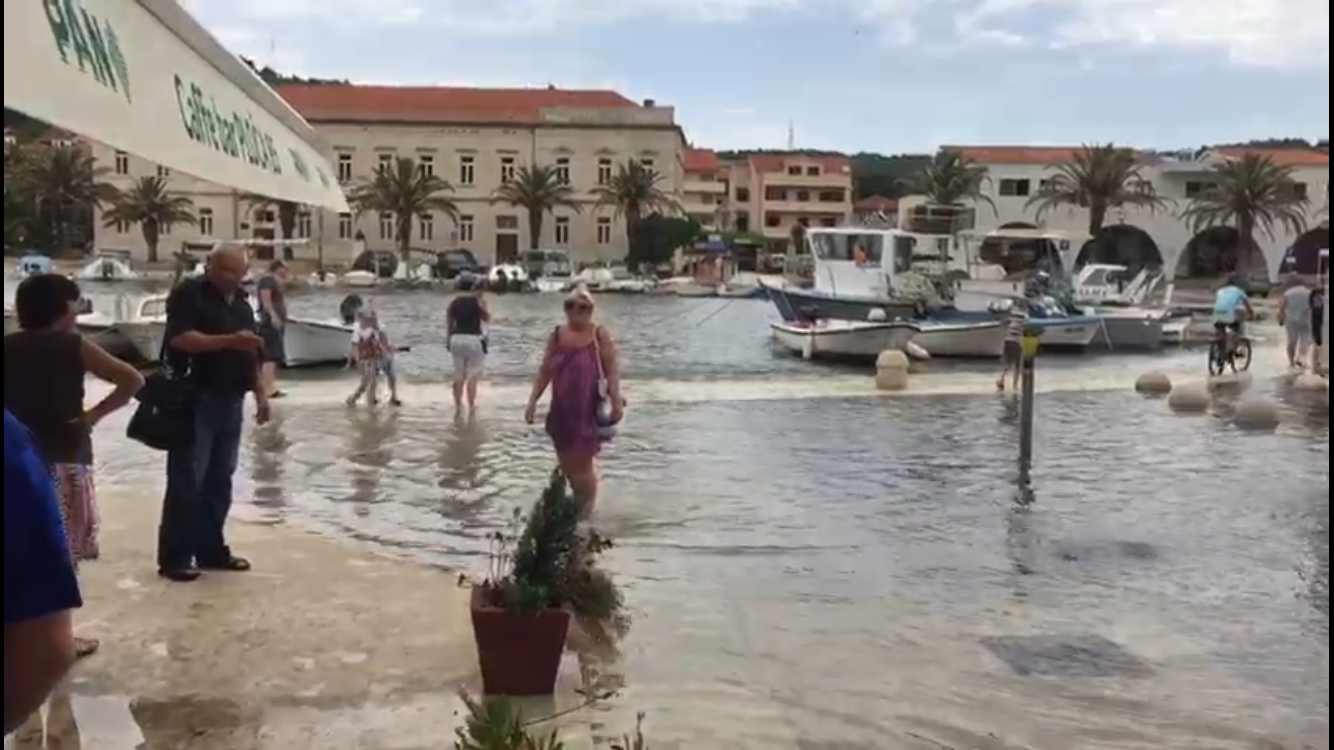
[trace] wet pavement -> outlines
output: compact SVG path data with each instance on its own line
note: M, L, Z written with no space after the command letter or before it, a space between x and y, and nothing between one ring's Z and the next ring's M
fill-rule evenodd
M993 368L932 363L903 397L877 397L865 372L824 368L773 354L768 345L768 308L753 302L617 300L604 303L626 353L632 416L601 462L605 483L598 524L620 544L605 561L623 585L635 621L618 657L600 665L607 683L624 687L593 719L602 735L624 730L642 710L653 749L878 750L1326 749L1328 743L1328 400L1291 391L1272 346L1261 346L1251 377L1215 392L1210 412L1186 418L1129 391L1138 372L1163 368L1179 379L1200 375L1204 353L1042 361L1033 497L1015 491L1016 404L989 392ZM400 557L473 572L485 568L486 536L534 498L553 460L543 435L519 421L531 356L559 314L536 297L497 299L496 340L505 343L478 420L455 422L449 406L442 353L430 338L437 298L403 294L377 300L400 339L419 337L401 363L414 377L403 410L347 410L340 400L353 385L340 373L290 379L274 425L248 433L238 477L245 518L363 542ZM125 443L115 423L98 436L101 481L111 492L138 491L157 483L159 457ZM1284 422L1274 434L1243 433L1228 418L1239 398L1257 394L1280 403ZM405 737L399 747L444 747ZM297 297L310 312L328 299ZM367 607L394 598L368 591Z

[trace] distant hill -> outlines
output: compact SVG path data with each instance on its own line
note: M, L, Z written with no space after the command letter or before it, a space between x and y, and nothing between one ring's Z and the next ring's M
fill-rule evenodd
M241 55L240 59L256 73L268 86L273 87L284 84L333 85L349 85L349 80L315 78L305 78L298 76L284 74L268 66L257 67L253 60Z

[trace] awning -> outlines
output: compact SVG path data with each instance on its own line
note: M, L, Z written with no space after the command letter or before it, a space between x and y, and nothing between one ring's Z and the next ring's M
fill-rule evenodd
M237 189L337 211L347 211L346 200L313 129L247 67L216 40L174 0L4 0L4 106L190 175Z

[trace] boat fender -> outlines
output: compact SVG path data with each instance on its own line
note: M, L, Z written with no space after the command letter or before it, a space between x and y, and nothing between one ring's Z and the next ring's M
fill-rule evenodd
M904 349L905 353L914 360L919 361L928 361L932 358L927 350L920 345L913 342L908 342Z
M346 296L340 304L339 309L340 317L345 325L350 325L356 321L357 315L364 306L364 301L360 295L354 293Z

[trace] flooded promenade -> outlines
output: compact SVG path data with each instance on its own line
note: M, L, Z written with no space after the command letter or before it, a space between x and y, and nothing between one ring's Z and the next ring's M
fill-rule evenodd
M769 345L769 305L750 301L603 298L604 318L622 343L630 419L601 462L605 480L598 524L619 543L605 561L623 586L634 620L618 660L602 665L605 680L624 689L591 717L604 733L622 730L643 710L653 750L1127 750L1328 749L1328 402L1290 392L1274 345L1259 346L1248 389L1279 401L1285 421L1275 434L1242 434L1226 418L1243 388L1219 393L1209 414L1186 418L1130 391L1135 376L1150 368L1196 378L1204 371L1204 352L1041 361L1033 504L1015 502L1016 411L1013 400L992 394L993 368L932 363L903 396L877 397L867 372L825 368L774 354ZM342 372L301 375L288 382L273 424L247 434L238 475L238 516L256 524L247 534L288 526L430 566L478 572L485 568L486 536L504 524L514 506L531 504L554 460L544 436L521 421L522 406L541 345L560 316L557 302L538 297L494 297L493 372L477 422L453 421L442 340L445 297L404 293L375 301L392 336L413 350L402 356L405 408L349 411L341 402L354 385ZM160 457L123 440L123 417L99 431L99 481L109 497L137 497L148 509L117 500L107 512L152 512L161 482ZM295 296L295 313L330 317L337 295ZM448 705L448 694L418 686L397 692L408 705ZM314 643L307 648L354 655L341 669L365 673L384 665L356 662L363 649ZM88 665L90 695L120 667L113 663ZM393 612L397 588L386 586L363 604ZM401 731L393 749L446 747ZM101 586L119 580L126 563L107 559L116 576L88 573ZM455 596L452 576L438 574L439 597ZM139 552L142 581L150 575L147 547ZM401 623L403 629L444 627L429 621ZM423 659L446 658L423 641ZM433 597L426 581L407 596Z

